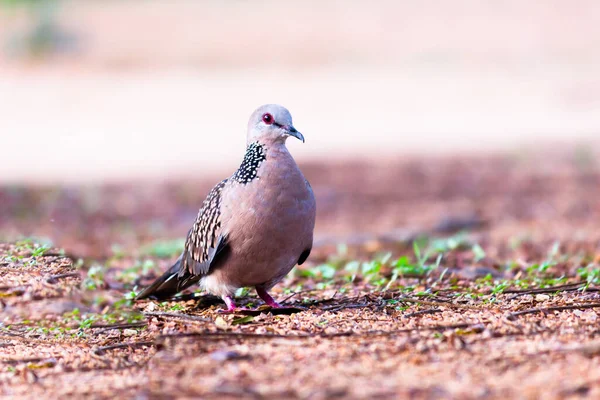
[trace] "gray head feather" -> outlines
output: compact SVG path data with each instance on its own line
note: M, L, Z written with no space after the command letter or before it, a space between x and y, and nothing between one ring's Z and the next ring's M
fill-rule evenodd
M274 104L268 104L260 107L254 111L249 120L248 127L247 142L251 143L256 141L264 143L284 143L287 137L291 136L295 137L304 142L304 138L302 134L295 129L292 122L292 117L290 113L285 107Z

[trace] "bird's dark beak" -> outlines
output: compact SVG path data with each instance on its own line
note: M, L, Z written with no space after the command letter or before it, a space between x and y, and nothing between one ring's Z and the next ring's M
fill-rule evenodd
M291 126L287 128L287 130L289 135L294 137L300 140L304 143L305 141L304 136L299 132L292 126Z

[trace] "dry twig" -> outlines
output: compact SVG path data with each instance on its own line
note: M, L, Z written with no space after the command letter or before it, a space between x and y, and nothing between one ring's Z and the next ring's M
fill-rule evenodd
M200 317L186 314L167 312L144 312L143 314L146 316L151 316L161 318L174 318L187 320L199 322L211 322L212 320L208 318Z
M596 308L600 307L600 303L584 303L586 304L572 305L560 306L556 306L544 308L534 308L520 311L511 313L507 317L508 320L513 320L518 316L529 314L532 314L540 312L547 313L545 312L556 311L572 310L581 309L585 309Z
M47 283L56 283L57 280L70 277L76 277L80 278L81 277L79 273L80 272L68 272L70 273L66 273L49 276L46 280Z
M147 326L147 321L140 321L142 322L128 323L115 324L105 325L97 325L95 324L90 327L98 330L95 334L99 334L109 330L116 329L124 329L142 327Z
M434 314L439 312L443 312L444 311L438 308L433 308L435 309L430 309L422 310L403 315L404 317L409 318L422 315L430 314Z
M94 350L94 354L98 355L102 355L108 350L118 349L123 348L133 348L145 346L153 346L156 344L152 341L141 341L139 342L132 342L122 343L111 345L100 347Z

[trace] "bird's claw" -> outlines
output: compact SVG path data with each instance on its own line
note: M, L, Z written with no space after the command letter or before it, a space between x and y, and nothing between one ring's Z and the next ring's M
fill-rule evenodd
M272 301L272 302L266 304L272 308L277 308L275 309L284 308L284 306L283 306L277 302L276 301Z

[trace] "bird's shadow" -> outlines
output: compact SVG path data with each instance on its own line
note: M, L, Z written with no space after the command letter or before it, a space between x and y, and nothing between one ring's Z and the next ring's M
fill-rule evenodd
M255 309L245 309L235 310L232 314L237 314L253 316L257 316L263 313L270 313L274 315L289 315L305 311L307 310L307 308L301 307L287 307L283 306L278 308L275 308L267 305L263 305Z
M233 311L232 314L248 315L253 316L257 316L263 313L270 313L274 315L289 315L307 310L307 308L299 306L283 306L279 308L275 308L267 305L262 305L254 309L247 309L243 308ZM202 295L198 293L188 293L190 294L185 294L166 299L164 300L175 302L194 300L197 301L193 309L196 310L218 305L225 305L220 297L208 294Z

